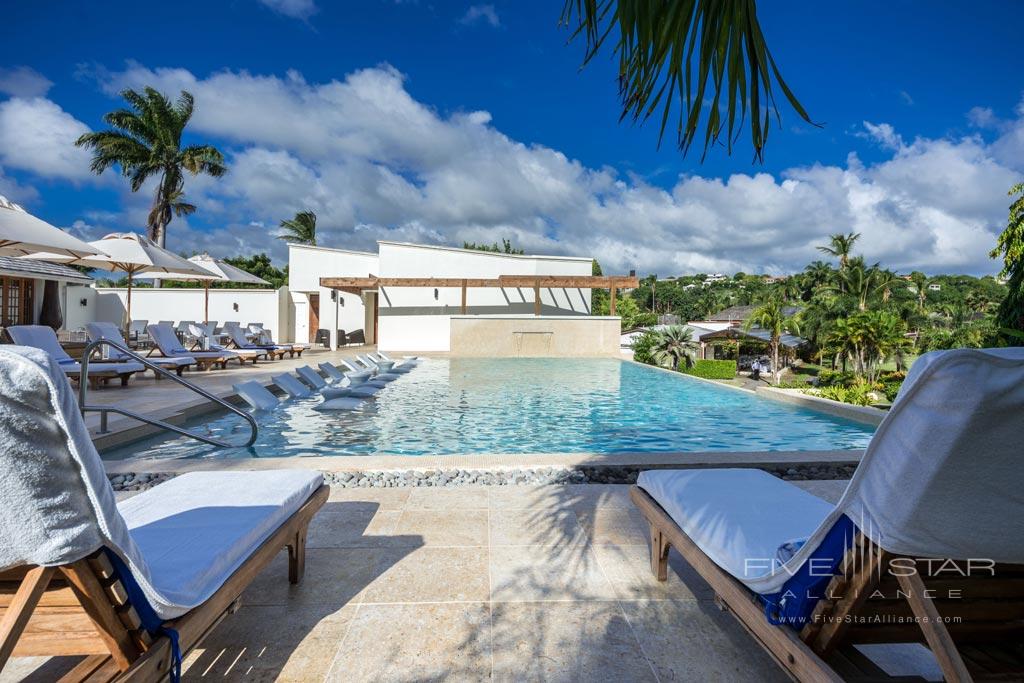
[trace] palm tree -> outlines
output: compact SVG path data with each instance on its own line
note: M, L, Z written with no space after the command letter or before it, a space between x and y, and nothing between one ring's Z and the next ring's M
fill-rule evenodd
M830 236L830 241L828 245L818 246L816 249L824 253L838 258L840 269L845 269L847 265L855 243L861 237L860 233L851 233L847 234L834 234Z
M799 323L795 316L787 316L781 300L777 298L770 298L753 311L743 324L744 330L749 330L755 327L768 331L769 335L769 343L772 354L772 367L773 381L778 384L781 372L779 366L779 349L782 335L787 332L794 334L799 334Z
M692 337L692 329L684 326L672 325L658 332L651 351L656 362L661 365L669 364L673 369L679 369L681 363L685 361L687 366L692 365L696 358L697 346Z
M919 311L923 313L925 310L927 298L927 287L929 283L929 278L923 273L919 271L913 271L910 276L910 280L913 284L916 290Z
M806 266L801 276L802 284L804 290L802 298L805 300L810 300L816 289L832 281L835 274L831 266L827 263L820 260L816 260Z
M689 2L649 2L645 0L565 0L560 22L570 28L572 38L583 35L586 43L584 66L592 60L607 41L619 58L619 87L623 118L646 122L661 106L659 141L663 138L673 108L678 104L679 112L675 124L678 146L685 154L696 138L704 117L703 153L723 139L730 155L749 111L751 136L755 157L761 161L773 116L782 125L773 91L773 81L801 119L816 126L783 79L767 45L756 15L756 0L696 0Z
M886 292L890 289L893 278L891 273L882 269L876 264L869 267L865 265L863 259L859 257L848 261L847 266L840 270L836 284L826 285L823 289L830 289L853 298L859 311L866 311L871 298L877 293L881 292L884 300L888 298Z
M78 138L75 145L93 150L91 170L98 175L115 165L120 167L122 175L130 178L131 191L136 192L151 178L158 178L153 203L149 215L148 236L162 247L166 246L166 229L173 216L194 213L195 207L182 201L185 171L194 176L203 173L219 178L227 172L222 153L211 145L182 145L183 133L193 114L194 100L190 93L183 91L174 103L155 89L147 86L142 94L129 88L120 93L130 108L114 110L104 116L104 121L114 129L87 133Z
M996 248L989 254L993 259L1002 256L1004 266L1000 275L1007 278L1008 292L1001 304L996 315L996 321L1000 328L1006 342L1012 345L1024 345L1024 340L1018 333L1024 329L1024 183L1018 183L1012 187L1008 194L1015 199L1010 206L1007 228L999 235Z
M308 210L295 213L295 218L281 221L280 226L284 231L278 238L293 243L316 246L316 226L317 216L313 211Z

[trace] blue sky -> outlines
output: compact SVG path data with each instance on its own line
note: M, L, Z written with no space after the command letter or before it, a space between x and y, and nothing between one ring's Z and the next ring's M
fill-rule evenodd
M81 3L26 3L6 9L7 34L0 48L0 191L51 222L93 238L111 230L142 229L149 192L131 196L120 177L88 175L87 156L67 143L84 130L99 128L120 87L153 84L170 94L185 86L198 98L192 140L212 141L226 151L232 171L223 181L198 180L185 186L199 213L171 224L169 246L184 251L207 249L219 256L266 249L280 262L286 253L274 235L277 222L306 207L318 211L323 245L365 249L379 238L448 243L509 238L531 251L597 256L608 267L666 274L704 271L790 272L806 263L829 232L860 230L866 255L893 267L982 273L997 270L985 255L1006 216L1006 190L1024 171L1024 114L1018 41L1006 2L761 3L761 23L784 76L822 129L811 127L783 107L783 126L773 130L764 164L754 164L745 132L731 158L722 150L682 157L669 139L658 150L655 128L620 124L611 55L579 71L583 45L566 43L567 32L557 26L559 2L326 2L322 0L234 0L161 6L144 3L106 3L101 14Z

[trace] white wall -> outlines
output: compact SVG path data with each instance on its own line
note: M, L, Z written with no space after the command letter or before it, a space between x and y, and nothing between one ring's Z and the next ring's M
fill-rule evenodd
M365 277L378 274L379 262L378 255L373 253L289 244L289 287L292 293L293 312L293 333L296 340L303 341L310 339L309 320L309 294L319 294L319 327L330 330L332 347L336 346L336 329L342 329L349 332L366 327L366 313L362 296L339 291L337 301L331 301L331 290L319 286L321 277Z
M502 275L592 275L592 259L582 258L512 255L380 241L380 277L495 278ZM384 350L448 351L450 346L450 316L461 314L461 287L437 288L436 298L434 288L382 287L379 296L379 345ZM534 290L527 288L469 288L467 295L467 315L484 315L534 313ZM542 315L590 315L590 289L544 288L541 292Z
M293 341L289 328L290 309L288 288L278 289L211 289L209 293L209 319L221 323L228 321L237 321L244 325L251 322L260 322L275 335L276 341ZM200 321L204 319L204 289L152 288L132 288L132 318L136 320L144 319L153 322L172 319L176 323L183 320ZM75 311L75 319L79 327L92 320L105 321L122 324L125 316L127 293L126 288L96 288L94 306L92 302L83 311ZM78 304L76 294L70 294L68 307L73 310Z

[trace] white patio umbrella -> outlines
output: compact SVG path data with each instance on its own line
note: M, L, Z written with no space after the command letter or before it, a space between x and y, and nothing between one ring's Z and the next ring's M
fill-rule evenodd
M75 258L103 253L91 245L28 213L20 206L0 195L0 255L9 256L19 256L39 252L55 252L61 255Z
M27 259L51 261L113 271L124 271L127 275L127 290L126 313L130 324L131 318L132 279L142 274L155 273L174 273L176 279L206 280L219 280L219 276L159 246L145 236L135 233L112 233L88 244L105 253L100 255L77 257L55 253L36 253L22 257Z
M204 253L193 256L187 260L216 277L209 279L203 279L204 285L204 323L209 323L209 290L211 281L226 282L261 285L271 285L267 281L221 260ZM165 279L190 279L188 278L178 278L173 273L168 275Z

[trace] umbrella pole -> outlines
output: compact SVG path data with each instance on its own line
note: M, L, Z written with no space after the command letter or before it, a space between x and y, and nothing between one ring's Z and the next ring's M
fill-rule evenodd
M210 280L204 280L205 299L204 302L204 324L209 324L209 296Z
M132 278L133 271L130 268L127 272L127 287L126 310L127 317L126 328L126 335L125 339L129 339L132 318L131 317Z

